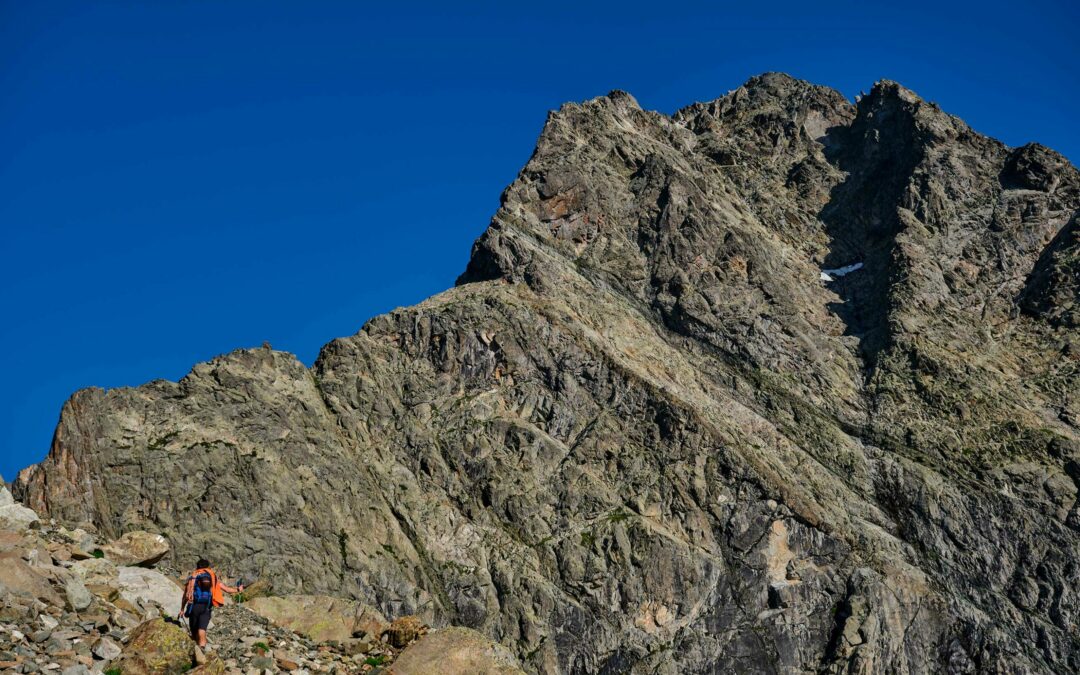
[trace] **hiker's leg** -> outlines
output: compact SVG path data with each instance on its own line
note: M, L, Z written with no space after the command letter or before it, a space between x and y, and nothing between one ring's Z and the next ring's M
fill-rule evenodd
M198 629L197 634L197 643L199 647L205 647L207 642L207 631L204 629Z

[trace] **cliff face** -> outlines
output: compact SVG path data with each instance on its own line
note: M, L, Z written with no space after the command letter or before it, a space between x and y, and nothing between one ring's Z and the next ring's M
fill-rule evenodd
M198 366L179 383L158 381L133 389L79 391L66 405L47 460L21 473L15 490L31 507L66 521L90 521L109 534L136 528L162 531L185 559L206 551L228 568L270 579L276 588L356 596L392 615L417 612L434 622L473 626L509 647L536 672L1072 672L1080 667L1080 565L1080 337L1078 333L1080 174L1064 158L1039 145L1008 149L894 83L881 82L854 106L833 90L769 73L718 99L668 116L642 110L620 91L551 113L532 157L509 189L456 287L417 306L372 319L357 335L328 343L310 371L289 354L260 349L238 351Z

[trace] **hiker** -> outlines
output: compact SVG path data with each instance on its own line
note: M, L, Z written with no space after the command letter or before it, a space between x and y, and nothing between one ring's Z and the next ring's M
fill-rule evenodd
M244 587L242 583L235 588L222 583L217 574L212 568L208 560L202 558L197 561L197 567L188 578L185 587L179 618L188 617L191 636L201 649L207 646L207 632L213 607L221 607L224 603L224 593L234 594L242 592Z

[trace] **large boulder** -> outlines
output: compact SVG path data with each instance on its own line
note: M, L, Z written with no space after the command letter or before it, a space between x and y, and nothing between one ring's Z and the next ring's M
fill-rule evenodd
M508 649L471 629L459 627L452 627L428 633L403 651L394 662L391 671L394 675L428 675L432 673L443 675L508 675L524 673L516 659Z
M138 567L125 566L118 568L116 581L120 597L143 609L143 616L156 616L159 612L168 617L176 616L180 610L182 590L180 585L165 575L155 570Z
M245 603L246 607L277 625L305 636L317 642L349 640L355 634L373 635L378 636L387 625L386 619L375 609L362 603L325 596L309 595L290 595L277 597L273 596L255 598Z
M91 558L75 562L70 569L73 573L79 577L90 591L103 598L111 600L119 589L118 582L118 567L110 561L102 558Z
M26 599L34 599L56 606L62 605L63 601L51 585L46 577L24 561L18 551L10 551L5 553L0 553L0 597L9 594Z
M22 531L28 529L31 525L39 520L36 512L16 502L0 475L0 530Z
M193 643L186 631L176 624L158 618L146 622L137 627L131 635L120 657L111 664L111 669L116 668L124 675L173 675L189 671L193 664Z
M129 565L150 566L162 559L170 550L168 542L163 536L142 531L132 531L123 535L118 539L104 545L100 548L106 557L119 565Z

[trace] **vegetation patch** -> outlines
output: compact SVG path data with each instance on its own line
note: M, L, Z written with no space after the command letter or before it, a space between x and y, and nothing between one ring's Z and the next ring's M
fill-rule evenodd
M616 509L607 515L606 519L610 523L614 524L623 522L629 519L630 515L625 511L621 509Z

